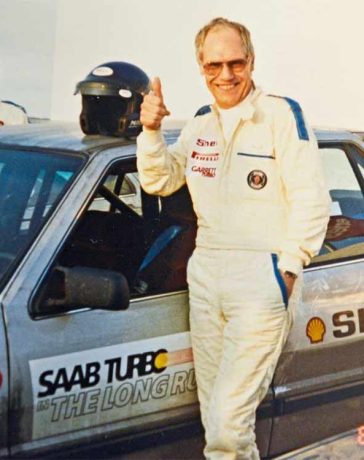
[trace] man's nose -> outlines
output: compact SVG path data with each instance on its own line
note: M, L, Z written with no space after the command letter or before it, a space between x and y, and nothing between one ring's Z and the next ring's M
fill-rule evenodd
M231 68L228 64L229 63L223 63L222 69L220 75L220 77L226 80L230 80L230 79L234 78L234 74Z

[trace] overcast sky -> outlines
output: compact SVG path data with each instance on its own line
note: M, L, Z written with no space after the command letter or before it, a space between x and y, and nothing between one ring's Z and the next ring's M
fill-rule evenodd
M192 117L198 107L211 101L195 62L193 43L197 30L214 16L223 16L244 23L251 31L256 53L255 83L269 93L292 97L300 102L310 122L315 125L364 129L364 71L363 44L364 0L358 0L138 0L0 0L0 98L12 99L26 106L31 115L60 119L77 120L80 109L80 96L73 96L74 86L94 67L110 60L125 60L140 66L151 76L159 75L162 81L166 103L174 120Z

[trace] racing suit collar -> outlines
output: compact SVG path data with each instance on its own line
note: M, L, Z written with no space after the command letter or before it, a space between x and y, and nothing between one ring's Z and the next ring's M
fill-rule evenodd
M238 105L232 108L239 108L239 118L244 121L247 121L252 119L256 110L255 103L256 100L262 92L261 88L256 88L253 82L252 89L245 99L238 104ZM220 117L219 108L215 102L212 106L212 109L219 119Z

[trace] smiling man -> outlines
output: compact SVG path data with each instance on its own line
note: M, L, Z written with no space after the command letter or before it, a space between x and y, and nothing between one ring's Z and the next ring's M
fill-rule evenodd
M176 144L167 148L160 129L163 118L169 113L165 105L159 79L153 80L151 92L144 97L141 113L143 130L138 139L138 167L142 186L147 192L167 196L187 183L198 220L196 248L188 264L191 333L202 420L205 429L206 445L204 452L207 459L259 459L254 432L256 410L267 391L278 359L290 329L293 310L299 299L302 286L302 269L319 250L323 240L329 216L329 197L325 184L317 145L311 129L307 125L299 105L293 99L270 96L255 88L252 78L254 66L254 52L249 32L243 25L217 17L200 30L195 40L198 63L215 103L199 110L194 119L187 123Z

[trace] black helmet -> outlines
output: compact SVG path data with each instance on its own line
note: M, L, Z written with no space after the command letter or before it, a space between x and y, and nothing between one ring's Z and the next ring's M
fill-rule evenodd
M82 111L79 118L82 131L86 134L96 134L131 137L140 133L142 127L139 119L140 115L140 106L143 100L143 95L149 91L149 78L139 67L125 62L116 61L103 64L93 69L86 78L77 84L74 94L81 93L82 97Z

